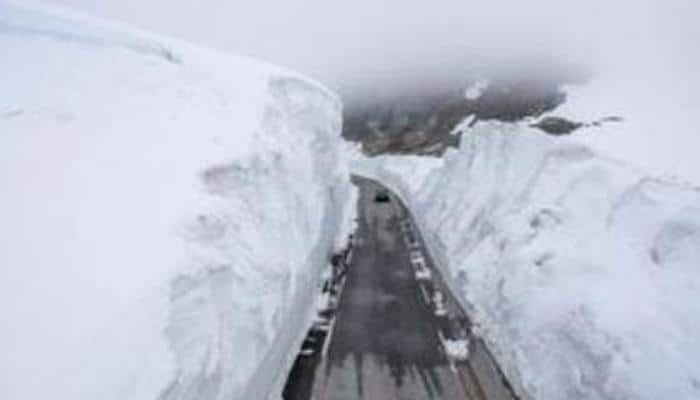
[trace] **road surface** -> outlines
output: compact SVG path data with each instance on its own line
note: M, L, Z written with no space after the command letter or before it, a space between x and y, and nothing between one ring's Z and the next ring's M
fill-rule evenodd
M371 180L355 177L354 182L360 188L358 227L353 254L339 297L339 306L326 338L321 337L313 355L300 355L289 377L284 393L285 400L393 400L514 399L482 341L471 340L469 362L456 360L445 353L442 340L449 329L446 317L436 317L434 308L424 294L426 281L417 281L409 259L409 249L401 223L412 217L393 194L389 201L377 202L377 193L387 193L386 189ZM425 249L419 234L415 232L419 249L425 254L428 267L432 270L431 288L438 288L446 294L450 318L468 321L445 285Z

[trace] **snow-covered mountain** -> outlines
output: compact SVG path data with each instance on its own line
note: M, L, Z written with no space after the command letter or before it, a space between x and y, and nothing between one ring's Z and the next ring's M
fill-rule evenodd
M552 137L523 123L489 122L465 128L459 150L449 150L443 159L385 156L369 160L360 157L353 167L357 172L377 178L399 192L410 205L455 289L479 326L479 333L489 342L494 353L519 392L532 399L700 399L700 308L697 294L700 287L700 189L659 179L624 163L604 157L575 137ZM596 134L585 129L580 135Z
M337 97L316 83L285 70L56 10L1 4L0 9L0 170L0 290L3 327L0 337L0 397L7 400L54 399L259 399L277 395L290 361L289 349L297 347L310 316L313 290L329 252L348 230L352 195L341 150L341 104Z

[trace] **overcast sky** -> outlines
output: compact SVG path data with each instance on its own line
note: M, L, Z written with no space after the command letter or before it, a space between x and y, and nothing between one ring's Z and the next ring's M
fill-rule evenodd
M139 27L172 35L205 45L260 58L298 70L341 90L353 85L370 85L397 77L412 81L417 76L438 76L462 71L485 63L516 66L526 60L536 59L542 62L601 64L616 64L631 58L638 59L661 54L675 63L683 63L689 45L697 45L698 31L694 20L698 15L698 2L681 0L651 1L646 0L613 2L594 0L572 2L539 0L521 1L461 1L371 0L338 1L326 0L254 1L194 0L53 0L98 16L125 21Z

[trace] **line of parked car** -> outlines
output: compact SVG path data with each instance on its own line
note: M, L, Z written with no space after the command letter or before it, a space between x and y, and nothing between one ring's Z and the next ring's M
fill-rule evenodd
M317 312L310 328L302 344L299 354L304 357L314 356L322 349L337 311L340 293L342 289L350 260L353 243L353 236L351 235L348 242L348 246L341 251L332 255L329 268L325 272L321 293L318 297L316 306Z
M445 294L440 289L433 278L433 272L428 266L420 244L410 219L405 219L400 222L400 227L405 244L409 251L409 261L419 288L424 303L434 315L439 326L440 336L443 348L448 357L460 361L468 360L469 355L469 343L470 331L468 321L451 315L449 311Z

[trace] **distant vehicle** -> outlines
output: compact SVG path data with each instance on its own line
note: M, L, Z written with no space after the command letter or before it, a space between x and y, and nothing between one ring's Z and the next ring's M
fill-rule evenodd
M421 261L425 264L425 260L421 251L416 249L410 251L409 256L411 263L416 264L414 263L419 262Z
M401 222L400 227L401 231L404 233L404 240L408 248L413 250L420 249L420 244L415 233L411 221L408 219L406 219Z
M438 290L434 290L432 301L434 309L434 314L437 316L442 317L447 315L447 308L445 302L444 296L442 292Z
M337 294L338 293L333 293L329 298L327 305L327 310L334 311L337 309L339 301Z
M310 348L302 348L301 352L300 350L300 355L307 357L311 356L315 354L315 350Z
M317 319L313 324L311 330L313 332L328 332L330 328L330 320L326 319Z
M344 254L340 253L334 253L331 257L330 261L332 266L336 267L341 265L344 261L345 257L344 258Z
M443 342L443 347L448 356L454 359L461 361L466 361L469 357L469 342L468 338L463 338L461 339L445 339Z
M421 257L420 258L416 258L416 259L412 261L412 265L414 269L418 270L421 269L427 269L425 261L425 259Z
M319 313L319 315L327 310L334 310L337 306L337 294L336 296L337 288L330 283L324 285L324 291L317 297L316 302L316 308Z
M300 355L305 356L311 356L315 354L316 350L316 346L317 342L314 338L309 336L305 339L303 343L300 351Z
M423 281L428 281L432 279L432 274L430 270L426 267L424 265L415 269L415 276L416 280Z
M409 249L419 249L420 247L415 234L412 230L409 230L404 232L403 238L406 245Z
M419 250L420 248L421 247L419 242L414 235L410 234L412 235L408 236L408 245L409 249L415 250Z
M470 351L469 350L470 344L471 330L466 320L457 318L446 321L442 329L443 335L443 347L448 356L457 360L464 361L468 359Z
M390 202L390 198L389 194L385 191L379 191L375 196L374 201L380 203L385 203Z
M416 280L428 280L432 279L432 275L431 270L427 268L426 264L425 259L422 254L419 250L412 250L409 254L411 264L415 272Z
M327 309L318 311L318 312L315 319L317 321L329 321L333 319L335 315L336 311L334 308L329 308Z
M331 322L335 315L337 305L338 304L331 300L332 296L328 296L324 302L320 302L318 311L312 323L312 328L311 326L310 332L327 332L330 328Z

